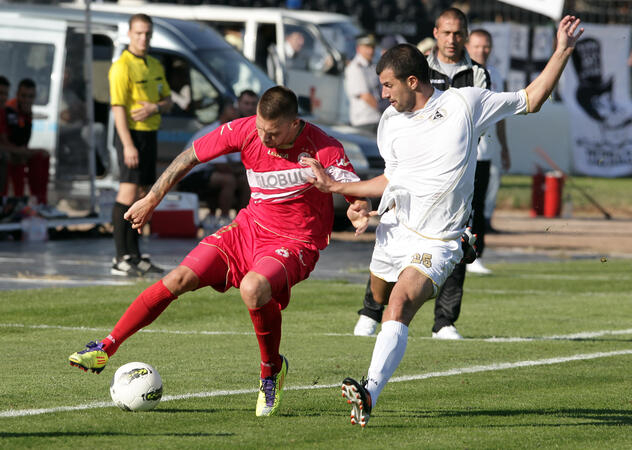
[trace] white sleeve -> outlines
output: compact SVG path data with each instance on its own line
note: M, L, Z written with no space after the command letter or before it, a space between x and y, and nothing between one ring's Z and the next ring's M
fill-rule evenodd
M464 94L472 106L473 125L479 133L499 121L513 115L527 113L527 97L525 89L515 92L493 92L485 89L475 88L462 88L460 91Z
M397 168L397 161L395 155L393 154L392 147L386 138L390 134L386 131L388 118L394 114L394 107L389 106L385 112L381 116L377 132L377 143L380 155L385 163L385 167L384 174L387 179L392 179L392 175Z

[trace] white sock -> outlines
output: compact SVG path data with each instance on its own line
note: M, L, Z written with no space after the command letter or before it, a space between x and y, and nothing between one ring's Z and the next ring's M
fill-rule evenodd
M366 387L371 396L372 406L376 404L378 397L400 363L404 355L406 349L408 333L408 327L402 323L393 320L382 323L380 332L377 337L367 377L368 382Z

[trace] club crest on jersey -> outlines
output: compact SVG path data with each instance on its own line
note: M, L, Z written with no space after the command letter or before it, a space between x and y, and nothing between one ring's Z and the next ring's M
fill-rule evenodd
M312 155L310 153L306 152L302 152L298 155L297 160L297 162L300 162L302 157L310 158Z
M442 109L439 109L432 115L431 120L434 121L439 120L443 120L447 115L446 111Z
M286 153L280 153L270 149L268 149L267 154L274 157L284 159L288 159L289 157L290 156Z
M285 258L289 258L290 254L288 249L281 247L283 248L276 249L275 252L276 253L281 256Z

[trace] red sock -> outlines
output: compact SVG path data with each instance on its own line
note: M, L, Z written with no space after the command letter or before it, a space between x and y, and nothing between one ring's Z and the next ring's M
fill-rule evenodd
M249 311L258 341L261 355L261 378L271 377L280 371L282 363L281 357L279 351L281 336L281 326L282 320L281 311L278 303L272 299L263 306L255 309L249 309Z
M119 320L110 334L102 341L104 350L109 356L113 355L124 341L139 330L153 322L167 307L177 297L168 290L160 280L143 291L134 301Z

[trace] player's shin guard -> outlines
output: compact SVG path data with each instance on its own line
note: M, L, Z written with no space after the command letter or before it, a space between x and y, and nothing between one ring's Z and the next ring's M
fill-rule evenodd
M368 371L366 388L371 395L373 407L376 403L381 391L391 377L403 358L407 345L408 327L400 322L390 320L383 323L381 330L377 337L370 366Z
M166 288L162 280L160 280L143 291L132 303L121 317L108 337L103 340L103 349L109 357L113 355L121 344L129 337L142 328L153 322L169 305L177 297Z
M282 359L279 353L280 342L281 338L281 325L282 321L281 310L278 303L273 298L267 303L259 308L249 309L250 316L253 324L259 345L261 357L261 378L271 377L280 371L282 366Z

